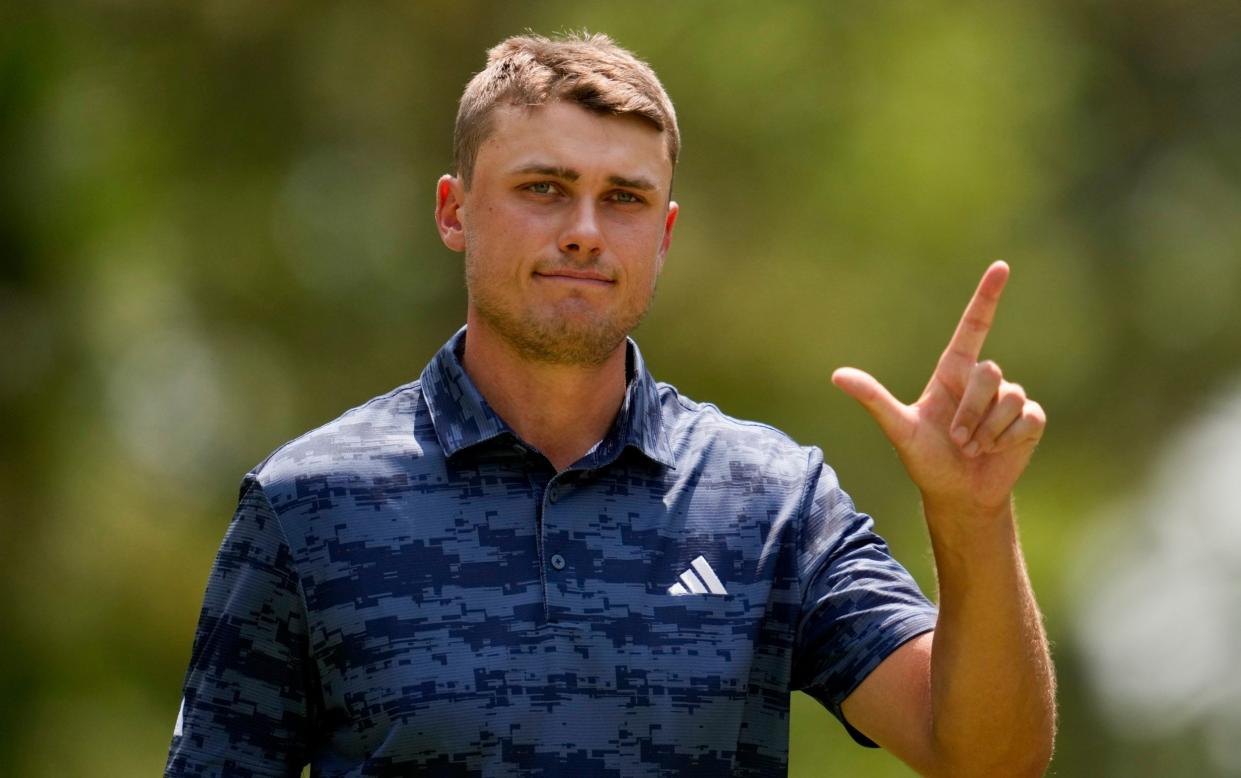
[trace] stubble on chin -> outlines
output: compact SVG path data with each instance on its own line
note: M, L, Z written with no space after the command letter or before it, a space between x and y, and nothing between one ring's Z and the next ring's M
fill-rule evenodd
M485 296L473 296L472 301L476 314L518 354L524 359L534 362L567 366L596 367L604 363L622 343L637 321L626 327L622 323L578 316L557 317L553 311L522 315L506 310L503 306L491 305Z
M565 300L556 305L536 310L522 310L510 301L492 293L485 282L474 278L467 259L467 293L475 315L524 359L534 362L566 366L596 367L604 363L624 342L629 333L637 327L649 308L654 290L640 310L623 312L611 317L582 309L586 305L576 306L574 300Z

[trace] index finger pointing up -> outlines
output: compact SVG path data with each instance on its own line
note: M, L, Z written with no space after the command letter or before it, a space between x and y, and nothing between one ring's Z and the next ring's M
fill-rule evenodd
M965 386L970 371L978 361L986 337L989 332L1000 297L1009 275L1009 267L1004 261L996 261L989 266L978 285L953 335L941 357L937 369L940 378L952 387L960 391Z

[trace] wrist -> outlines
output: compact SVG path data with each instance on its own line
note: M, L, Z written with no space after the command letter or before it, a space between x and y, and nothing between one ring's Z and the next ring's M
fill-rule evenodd
M1012 519L1012 493L1008 492L996 499L980 500L971 495L951 495L933 494L919 489L924 511L930 516L957 517L961 520L974 524L989 524Z
M924 514L937 560L942 562L947 557L977 558L980 553L990 557L996 548L1014 545L1016 537L1015 522L1011 499L1006 499L998 505L981 505L969 501L951 500L934 500L923 494Z

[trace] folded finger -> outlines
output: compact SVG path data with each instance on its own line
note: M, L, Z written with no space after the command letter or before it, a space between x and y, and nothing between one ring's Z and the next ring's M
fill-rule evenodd
M967 453L985 452L992 450L999 436L1021 417L1026 400L1024 389L1018 384L1003 382L999 388L995 402L977 428L970 443L966 447Z
M997 437L991 448L992 451L1002 451L1018 445L1040 440L1046 425L1046 418L1044 410L1036 401L1028 400L1024 403L1020 416Z
M970 371L963 395L950 427L952 440L963 447L972 439L978 426L988 411L1002 382L1002 374L997 364L989 360L976 364Z

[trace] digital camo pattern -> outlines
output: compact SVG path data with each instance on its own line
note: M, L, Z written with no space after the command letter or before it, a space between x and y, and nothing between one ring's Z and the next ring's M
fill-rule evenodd
M182 729L173 739L166 776L294 776L309 762L314 776L471 776L786 775L790 690L803 689L833 710L890 651L934 625L935 611L845 495L817 449L798 446L770 427L735 420L653 381L630 343L631 385L609 437L561 474L514 435L486 404L459 366L460 333L433 358L420 380L381 396L281 448L245 478L237 511L211 573L184 689ZM669 590L701 555L728 593L670 594Z

